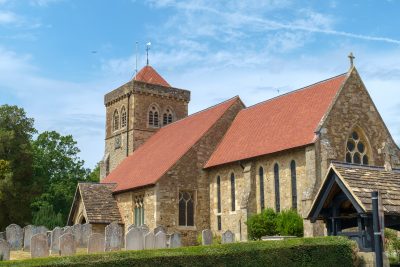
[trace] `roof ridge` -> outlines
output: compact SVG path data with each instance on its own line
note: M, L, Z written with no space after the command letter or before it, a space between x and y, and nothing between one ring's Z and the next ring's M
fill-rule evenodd
M169 126L173 125L177 123L187 119L193 116L206 111L214 108L228 102L233 100L236 99L240 99L239 95L237 95L229 99L225 100L222 102L218 103L206 108L193 113L189 115L188 116L181 119L173 122L161 127L161 129L166 128ZM233 104L232 102L231 106Z
M382 166L368 165L364 165L352 163L343 162L339 161L331 161L331 164L335 165L339 165L353 167L361 168L365 169L382 170L386 171L386 168ZM394 168L391 170L394 172L399 172L400 170L400 169ZM387 171L387 172L391 172L389 171Z
M326 82L348 74L347 72L319 81L314 83L291 91L265 100L261 102L255 104L245 108L245 109L242 110L247 110L257 106L277 99L283 97L300 91L305 90L310 87Z

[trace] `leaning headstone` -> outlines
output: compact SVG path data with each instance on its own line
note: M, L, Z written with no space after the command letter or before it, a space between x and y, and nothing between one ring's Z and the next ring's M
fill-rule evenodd
M76 251L76 245L73 234L67 233L65 234L63 234L60 238L60 255L63 256L68 256L75 255Z
M5 260L3 261L11 259L10 258L10 244L4 239L0 239L0 261Z
M87 252L89 253L93 253L104 252L105 250L105 240L104 235L98 233L94 233L92 234L91 234L88 240Z
M166 242L167 242L166 235L164 231L160 231L155 235L154 244L154 248L158 249L165 248L167 247Z
M5 232L0 232L0 239L2 239L6 240L6 236Z
M202 245L211 245L213 240L213 235L211 230L207 229L206 229L202 231Z
M84 224L83 224L81 228L82 232L81 245L83 247L87 247L89 238L92 233L92 225L88 223Z
M50 249L51 247L51 254L53 254L58 255L60 250L59 239L64 233L64 231L63 229L59 227L55 227L53 231L51 233L51 244Z
M77 247L80 247L82 242L82 225L80 224L76 224L72 226L72 234L74 235L74 239Z
M105 251L116 251L121 249L123 245L123 232L122 228L118 223L114 222L105 227Z
M32 258L47 257L49 256L49 248L48 244L47 235L43 233L40 233L33 235L31 239L30 246L31 256Z
M166 230L164 226L159 226L155 228L154 231L154 235L155 235L159 232L161 231L165 233L166 233Z
M20 226L15 224L10 224L6 229L6 238L9 244L10 244L11 250L18 250L22 248L23 244L23 231L21 227Z
M222 234L222 242L223 244L227 243L231 243L235 242L235 238L233 233L229 230L226 231L226 232Z
M181 235L178 233L173 233L169 238L169 248L177 248L182 246L181 241Z
M144 237L144 248L147 249L154 249L155 237L153 233L151 232L147 233Z
M144 248L144 237L143 233L139 228L133 227L128 231L128 232L125 237L125 249L128 250L143 250Z

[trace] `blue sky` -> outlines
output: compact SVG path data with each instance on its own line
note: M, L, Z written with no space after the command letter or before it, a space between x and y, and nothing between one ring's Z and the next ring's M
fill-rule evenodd
M150 62L172 86L192 90L192 99L189 109L192 113L238 94L246 104L250 105L289 91L347 71L349 66L347 55L351 51L356 55L355 63L384 120L396 141L400 144L400 0L374 1L302 1L280 0L214 1L192 0L181 1L167 0L122 0L116 1L84 0L0 0L0 104L15 104L26 109L29 116L34 118L38 131L51 130L73 135L82 151L81 156L91 169L102 157L104 146L104 94L131 79L135 68L135 43L138 42L139 68L145 64L145 43L151 40Z

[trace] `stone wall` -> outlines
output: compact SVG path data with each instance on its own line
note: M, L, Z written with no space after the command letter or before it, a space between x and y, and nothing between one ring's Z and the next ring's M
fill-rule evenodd
M235 235L236 240L247 240L247 227L245 223L248 217L253 214L261 212L260 189L260 183L259 168L263 168L264 175L263 179L264 183L264 198L265 208L271 208L275 210L275 195L274 166L277 162L279 166L280 196L280 208L283 210L292 208L291 175L290 163L293 159L296 163L297 196L297 208L300 214L303 210L302 204L303 197L310 187L309 179L306 174L306 148L303 147L260 157L254 159L241 162L236 162L212 168L209 170L210 190L210 209L211 215L210 219L212 231L220 235L228 229L232 231ZM232 212L231 185L231 173L235 173L235 191L236 209ZM221 213L218 213L217 204L217 177L220 176L221 182ZM218 225L217 216L221 216L221 224L222 228L218 232Z
M209 183L207 173L202 168L231 124L236 115L243 107L242 101L237 101L197 143L158 181L156 191L157 201L156 226L162 225L167 228L167 232L180 232L182 237L182 245L192 245L196 243L197 236L201 231L210 227L209 194ZM187 191L194 192L195 204L194 226L178 226L178 217L179 191Z

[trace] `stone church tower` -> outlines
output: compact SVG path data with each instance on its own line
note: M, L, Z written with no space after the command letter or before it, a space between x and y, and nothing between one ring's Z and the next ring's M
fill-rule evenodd
M107 175L129 155L132 153L160 128L177 120L187 117L188 113L188 104L190 100L190 91L171 87L169 83L162 78L151 66L147 65L137 73L136 77L132 80L105 95L104 103L106 108L106 122L105 145L105 151L103 159L100 164L100 180L104 179Z

